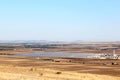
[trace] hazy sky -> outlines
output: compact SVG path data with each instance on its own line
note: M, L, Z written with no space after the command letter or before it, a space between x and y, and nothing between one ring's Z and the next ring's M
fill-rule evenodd
M0 0L0 40L44 40L71 41L79 40L88 41L120 41L120 0Z

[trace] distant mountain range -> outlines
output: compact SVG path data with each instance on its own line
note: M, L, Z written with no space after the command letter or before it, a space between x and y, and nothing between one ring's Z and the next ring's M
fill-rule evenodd
M69 41L54 41L42 40L0 40L0 43L51 43L49 42L54 43L58 43L71 42ZM70 41L73 42L84 42L81 40L77 40L75 41Z
M42 40L0 40L0 43L70 43L74 42L72 43L77 42L75 43L84 42L92 42L90 41L84 41L80 40L70 41L56 41ZM120 41L113 41L114 42L120 42ZM95 42L95 41L94 40L94 42ZM102 40L102 42L103 42L103 41ZM109 41L108 40L108 42L109 42ZM97 41L97 43L98 43L98 42ZM111 42L112 42L112 41L111 41Z
M45 43L50 42L52 41L40 40L0 40L0 43Z
M73 41L76 42L84 42L81 40L75 40L77 41Z

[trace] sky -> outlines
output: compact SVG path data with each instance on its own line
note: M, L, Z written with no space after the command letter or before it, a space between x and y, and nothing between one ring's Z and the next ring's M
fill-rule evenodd
M84 41L120 41L120 0L0 0L0 40L43 40L62 41L75 41L79 40Z

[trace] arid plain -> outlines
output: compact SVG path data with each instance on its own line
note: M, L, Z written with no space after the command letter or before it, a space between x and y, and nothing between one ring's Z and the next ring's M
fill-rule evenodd
M82 52L99 53L101 53L97 49L91 48L85 45L84 47L82 44L82 47L75 46L77 44L70 46L71 45L60 46L62 45L56 46L56 44L53 48L53 46L46 49L42 48L30 48L18 47L18 46L14 48L6 47L8 48L1 48L0 54L1 52L0 59L0 80L120 80L120 60L116 59L107 59L103 60L99 59L94 59L76 58L68 58L50 57L39 57L39 59L35 57L29 56L30 57L22 56L24 57L17 56L19 57L12 56L10 55L17 54L21 54L35 52L52 52L59 51L75 53L76 54ZM109 44L109 47L111 45L114 47L118 47L118 43L116 44ZM101 44L99 45L101 48L101 45L107 47L108 44ZM117 54L119 54L119 48L117 51ZM108 50L107 53L112 51ZM106 51L101 51L101 52L105 52ZM1 46L3 47L3 45ZM98 47L97 45L96 47Z

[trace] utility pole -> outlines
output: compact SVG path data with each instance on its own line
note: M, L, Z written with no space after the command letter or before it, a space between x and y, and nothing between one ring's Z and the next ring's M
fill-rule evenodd
M113 54L115 57L116 53L116 49L113 49Z

